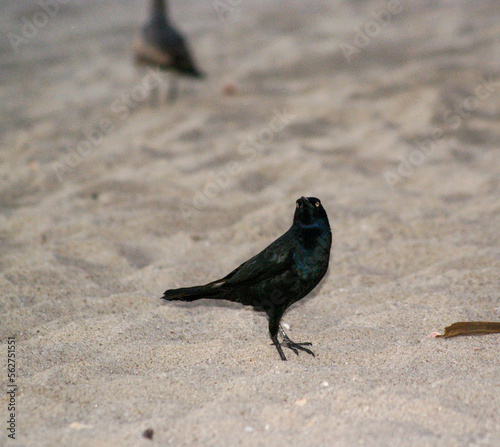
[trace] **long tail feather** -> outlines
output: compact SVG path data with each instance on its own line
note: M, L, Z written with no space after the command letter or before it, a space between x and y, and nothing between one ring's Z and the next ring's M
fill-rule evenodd
M193 301L204 298L219 298L221 294L220 289L211 285L206 285L202 286L198 286L185 288L175 289L171 289L164 292L162 299L173 301L177 300L182 301Z

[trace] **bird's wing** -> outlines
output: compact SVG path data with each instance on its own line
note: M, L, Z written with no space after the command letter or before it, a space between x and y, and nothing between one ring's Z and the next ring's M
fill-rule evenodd
M238 267L225 277L210 284L215 286L240 285L259 282L270 277L274 277L285 271L289 270L293 262L294 246L292 239L287 232L259 253Z

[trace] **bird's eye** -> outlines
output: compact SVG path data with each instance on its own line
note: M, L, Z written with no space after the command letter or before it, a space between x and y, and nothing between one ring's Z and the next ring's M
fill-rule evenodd
M315 206L318 207L320 206L320 202L318 200L316 203L315 201Z
M296 208L300 208L301 205L300 202L297 202L296 204Z

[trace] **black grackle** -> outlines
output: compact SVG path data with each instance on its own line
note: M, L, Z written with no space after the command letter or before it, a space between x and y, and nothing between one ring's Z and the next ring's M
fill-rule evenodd
M247 261L223 278L205 285L167 290L162 298L166 300L194 301L202 298L227 300L244 304L266 312L269 318L269 332L282 360L286 360L281 346L287 347L297 354L299 349L314 356L313 352L305 347L312 343L294 343L286 334L280 324L281 318L288 307L310 293L324 276L328 267L332 237L327 215L319 199L312 197L302 197L297 200L293 223L288 231L258 254ZM278 331L282 336L282 342L278 342Z
M151 0L151 8L150 17L147 23L143 26L141 34L135 42L133 49L137 63L143 65L147 65L159 68L165 70L173 70L181 74L198 78L204 76L196 67L183 37L173 26L168 18L168 7L164 0Z

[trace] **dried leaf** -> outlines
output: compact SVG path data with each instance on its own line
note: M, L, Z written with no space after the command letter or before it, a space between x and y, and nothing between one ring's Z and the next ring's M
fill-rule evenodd
M444 334L440 334L435 332L429 335L435 337L439 337L448 338L461 335L478 335L494 333L500 333L500 322L493 322L475 321L470 322L458 322L451 325L445 328Z

